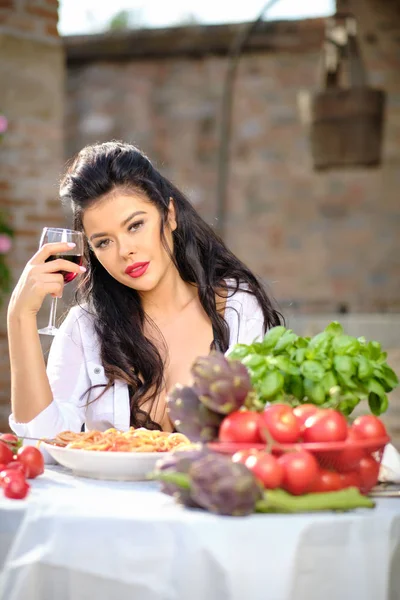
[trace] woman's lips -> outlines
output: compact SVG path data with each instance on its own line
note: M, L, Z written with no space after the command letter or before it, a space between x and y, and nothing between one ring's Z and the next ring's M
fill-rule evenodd
M146 272L149 265L149 262L142 262L140 263L135 263L126 268L125 273L131 277L133 278L137 278L141 276Z

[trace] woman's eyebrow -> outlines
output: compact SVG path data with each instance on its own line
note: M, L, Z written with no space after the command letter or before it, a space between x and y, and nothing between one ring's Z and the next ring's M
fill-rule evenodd
M121 223L121 227L125 226L128 222L136 216L142 214L146 214L146 212L144 211L135 211ZM92 235L89 239L91 241L96 238L103 237L108 235L107 232L99 232L101 233L96 233Z

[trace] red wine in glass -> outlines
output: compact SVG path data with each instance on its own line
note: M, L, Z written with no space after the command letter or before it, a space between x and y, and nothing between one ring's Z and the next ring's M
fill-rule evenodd
M65 260L78 265L82 265L82 257L84 249L84 238L82 232L61 228L46 228L43 229L39 245L41 248L44 244L59 243L72 243L75 245L64 252L56 253L48 258L45 262L49 262L58 259ZM39 330L39 334L50 335L55 335L58 330L56 326L56 318L57 298L53 297L52 299L48 326ZM69 283L74 280L77 274L66 271L59 271L63 276L65 283Z
M82 265L82 255L78 255L66 254L59 253L59 254L52 255L44 262L49 262L54 260L61 259L74 263L80 266ZM59 271L60 274L63 275L64 281L66 283L73 281L77 275L77 273L73 273L65 271Z

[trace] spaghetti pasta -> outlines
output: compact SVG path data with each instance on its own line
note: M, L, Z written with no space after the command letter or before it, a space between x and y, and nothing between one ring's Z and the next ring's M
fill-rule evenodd
M86 432L82 432L78 433L70 431L65 431L55 436L54 441L55 444L71 449L79 449L95 451L124 452L169 452L175 450L188 448L192 445L189 439L184 435L180 433L172 433L154 430L148 430L144 428L131 428L124 432L111 428L103 432L94 430Z

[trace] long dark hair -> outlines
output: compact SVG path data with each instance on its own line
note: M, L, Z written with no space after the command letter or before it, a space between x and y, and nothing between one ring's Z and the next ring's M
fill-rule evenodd
M177 226L173 233L173 253L171 257L183 281L196 285L201 303L211 322L219 348L223 351L227 350L229 343L229 327L217 309L216 298L227 279L234 279L235 285L230 289L233 295L241 284L246 283L248 292L255 296L263 312L265 329L280 324L282 316L273 307L257 277L229 250L211 227L206 224L182 193L154 167L148 158L134 146L116 141L84 147L72 162L61 182L60 193L62 201L72 205L74 228L83 232L83 214L85 210L117 188L142 192L157 208L161 216L160 237L165 248L169 249L163 232L167 222L170 197L174 202ZM158 349L144 334L143 326L146 318L139 295L136 291L118 282L105 270L85 240L85 255L87 271L77 291L77 302L93 316L94 328L100 342L102 363L109 381L106 390L118 379L125 381L129 387L131 398L131 425L157 429L162 428L150 416L150 412L164 385L164 362ZM150 401L150 409L145 411L141 407L144 401Z

